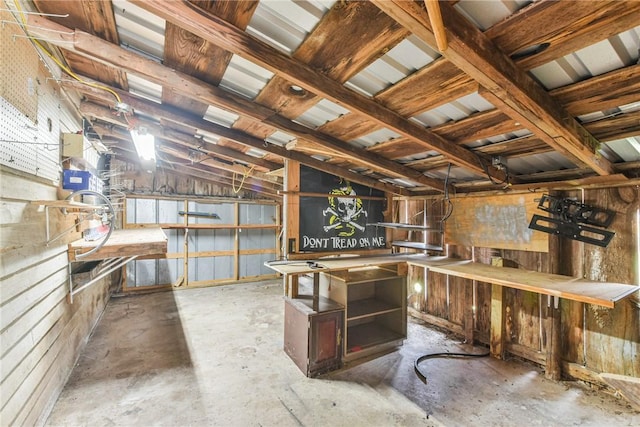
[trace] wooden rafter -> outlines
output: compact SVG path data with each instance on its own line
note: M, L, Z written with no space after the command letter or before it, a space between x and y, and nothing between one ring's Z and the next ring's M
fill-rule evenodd
M329 136L291 121L269 109L251 102L242 97L203 82L190 76L168 68L154 61L145 58L81 31L73 31L41 17L30 15L29 21L35 35L40 32L50 37L51 29L59 31L56 39L52 38L50 42L64 49L69 49L102 63L111 65L141 76L156 83L170 87L181 88L182 93L200 101L248 116L301 138L309 139L316 143L340 152L347 156L351 156L354 160L368 165L379 170L384 170L389 174L401 177L443 191L443 181L428 177L413 169L405 167L393 161L347 144ZM467 152L477 161L472 153Z
M128 103L135 109L146 112L160 119L180 124L229 139L246 146L256 148L283 158L294 160L306 165L344 178L356 182L393 194L404 195L408 194L406 190L392 185L383 183L372 178L351 172L345 169L316 159L294 151L290 151L272 144L265 145L263 140L237 130L227 128L188 114L182 113L166 107L119 92L123 100ZM120 126L127 127L125 119L118 119L111 116L110 121L117 121ZM107 114L105 110L100 114ZM85 90L91 90L88 86Z
M445 155L454 163L479 174L486 172L474 154L467 150L450 142L368 98L354 92L338 82L302 63L290 57L219 18L195 7L186 2L166 2L153 0L149 1L134 1L137 5L227 50L245 58L275 73L283 76L300 87L343 105L350 110L365 115L374 121ZM504 172L490 168L489 173L500 179L504 179Z
M450 47L442 54L449 60L483 86L484 90L481 94L511 117L517 120L556 150L585 165L601 175L606 175L612 172L611 164L596 153L599 142L556 102L551 96L493 44L491 40L465 19L460 16L448 3L442 2L440 8ZM425 11L416 2L397 0L373 0L378 7L426 42L433 44L435 38Z

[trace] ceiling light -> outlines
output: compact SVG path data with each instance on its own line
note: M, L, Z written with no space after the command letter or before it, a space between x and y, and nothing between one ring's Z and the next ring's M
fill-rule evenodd
M156 157L155 152L155 140L152 134L147 133L146 129L134 129L130 131L132 139L139 157L144 161L155 161Z

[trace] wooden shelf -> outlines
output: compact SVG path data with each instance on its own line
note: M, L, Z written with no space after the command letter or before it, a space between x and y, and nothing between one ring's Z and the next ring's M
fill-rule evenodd
M31 202L31 204L59 208L63 208L73 210L87 210L87 211L102 207L103 206L99 206L70 200L36 200Z
M167 253L167 238L162 229L158 227L153 228L114 230L110 237L102 247L97 251L87 256L83 257L79 260L84 261L99 260L120 257L154 255ZM84 253L88 252L99 244L101 239L93 241L87 241L83 239L79 239L69 244L68 249L69 261L76 261L78 255Z
M438 227L430 227L421 225L417 225L401 223L377 222L379 223L366 224L368 225L379 226L387 228L403 229L408 230L420 231L424 231L443 232L442 228Z
M319 299L318 310L317 312L313 310L313 295L299 295L295 298L288 298L289 304L294 305L298 311L309 314L345 309L343 306L327 298L320 296Z
M420 242L406 241L393 241L392 246L407 248L421 250L443 251L443 247L424 243Z
M595 304L610 308L614 307L615 302L639 290L639 286L624 284L592 281L568 276L536 272L522 269L506 267L499 267L472 262L471 263L452 265L430 266L430 271L481 281L504 286L572 300L587 303Z
M348 326L347 330L348 342L348 348L346 348L346 354L355 353L382 344L392 343L398 341L402 341L405 337L404 335L382 326L374 322L370 322L353 326Z
M376 298L370 298L368 299L358 300L350 302L348 308L347 320L352 320L364 318L381 314L389 313L398 310L402 310L401 306L394 305Z
M349 284L368 283L374 280L377 281L392 279L399 277L396 271L383 269L384 268L365 268L359 269L354 269L332 272L331 275L342 280L349 282Z

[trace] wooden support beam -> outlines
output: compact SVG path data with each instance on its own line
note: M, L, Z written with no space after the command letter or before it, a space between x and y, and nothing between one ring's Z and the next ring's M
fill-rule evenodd
M305 89L338 103L355 112L365 115L374 121L448 157L451 162L479 174L485 174L484 170L472 153L465 149L452 143L390 110L376 102L349 89L341 83L281 52L214 15L207 12L187 2L166 2L158 0L142 1L135 0L135 4L212 43L253 62L287 79ZM490 168L489 172L498 179L505 178L502 171Z
M568 156L579 164L585 165L601 175L611 174L613 169L610 162L598 155L597 150L599 142L587 131L537 83L513 62L510 58L494 45L490 39L463 17L447 2L440 2L440 9L448 41L448 48L443 55L484 87L483 96L491 95L489 101L495 104L511 117L520 121L535 134L558 151ZM419 4L412 1L392 0L372 0L382 10L414 34L429 44L434 45L435 37L425 10Z
M298 251L296 249L299 245L299 241L300 189L300 163L295 161L287 161L285 164L285 186L286 192L284 196L284 221L285 219L283 239L285 246L285 256L288 256Z
M439 5L439 0L424 0L425 5L428 13L430 22L433 29L434 34L437 46L440 52L444 52L448 47L447 39L445 29L443 23Z
M153 103L125 95L121 98L140 111L150 112L157 117L194 128L194 132L200 130L218 135L243 145L259 149L286 159L292 159L306 165L333 175L344 177L345 179L390 193L400 195L408 195L407 191L399 187L384 183L369 177L349 171L336 165L331 164L294 151L290 151L275 145L269 144L265 145L264 141L246 133L219 125L185 113L181 113L169 108L152 105L146 105ZM126 121L122 118L111 115L110 122L126 127ZM102 109L100 115L105 114L106 109Z
M34 35L40 34L44 37L51 37L51 30L59 32L49 42L64 49L71 49L75 52L98 62L120 68L161 85L169 87L180 87L184 94L205 103L242 114L296 136L308 139L327 148L334 149L350 157L355 161L371 165L372 168L385 170L389 174L405 178L444 192L443 181L425 176L421 172L403 166L393 161L347 144L334 138L293 122L264 107L249 101L244 98L169 68L81 31L74 31L41 17L29 14L28 21ZM208 127L217 129L216 134L226 137L228 133L230 139L288 158L292 158L320 170L375 188L385 187L387 191L397 194L405 192L404 190L363 176L309 157L271 145L269 151L263 141L211 123L202 121L209 124ZM473 159L477 163L475 156L469 151Z

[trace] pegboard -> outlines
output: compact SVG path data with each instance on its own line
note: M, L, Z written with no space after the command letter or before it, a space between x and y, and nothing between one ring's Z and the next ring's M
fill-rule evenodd
M39 58L29 39L24 38L25 34L11 13L2 10L0 17L3 22L0 29L0 74L0 86L2 90L0 95L34 123L37 119L38 97L36 93L35 80L39 70Z
M57 184L60 179L60 95L58 85L29 40L13 36L24 34L18 25L3 24L0 31L0 164L24 172L48 179ZM11 20L11 15L6 12L1 12L2 19Z

